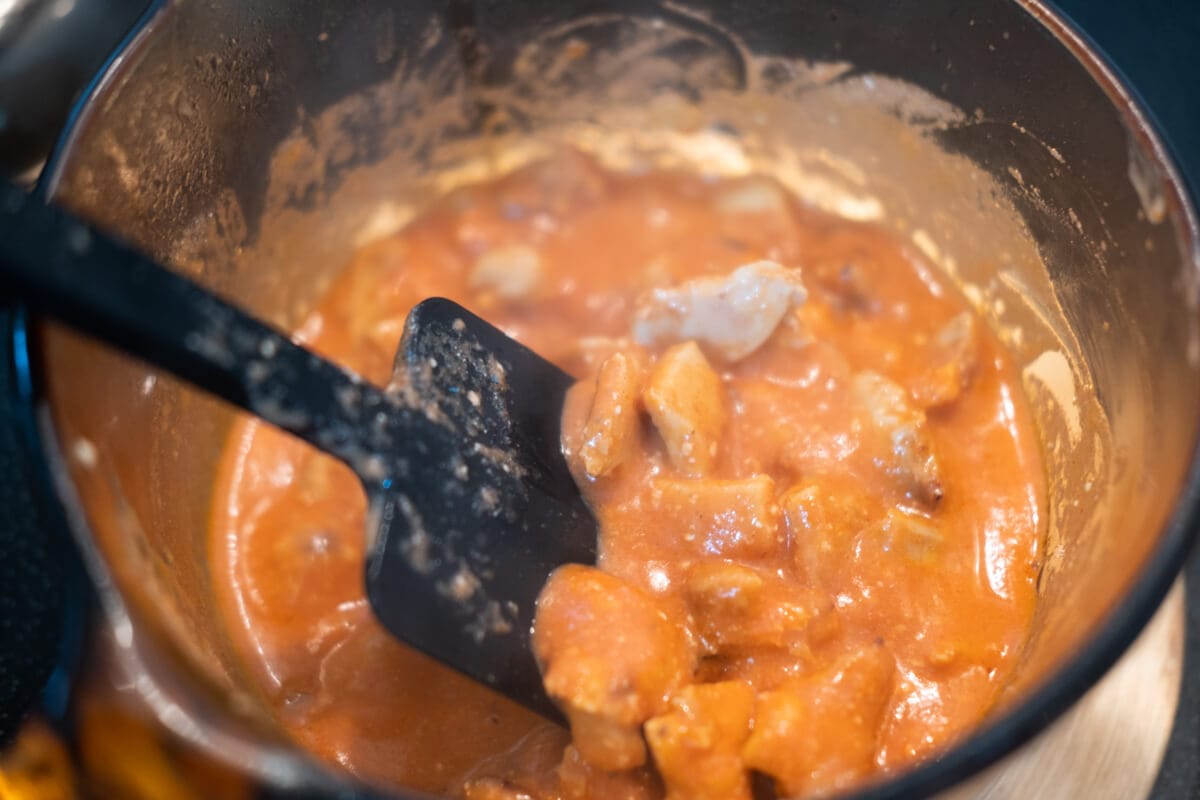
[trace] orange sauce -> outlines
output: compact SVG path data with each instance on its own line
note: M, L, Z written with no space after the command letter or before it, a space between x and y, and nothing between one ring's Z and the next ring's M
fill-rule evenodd
M363 589L365 503L355 477L341 465L253 419L235 425L214 494L210 555L219 605L257 690L302 748L369 781L476 798L662 797L665 783L676 797L704 796L671 781L680 717L721 703L671 699L693 684L746 685L728 695L747 708L730 748L721 776L754 769L772 776L781 791L818 794L896 771L930 756L983 719L1015 664L1034 610L1045 483L1036 436L1013 362L985 325L970 318L969 365L955 365L943 335L970 307L917 253L880 228L831 217L803 206L766 179L712 180L684 174L613 175L571 153L492 183L456 190L394 235L361 249L298 331L298 338L376 383L386 384L406 313L429 295L454 298L581 379L564 416L565 446L602 528L600 569L648 602L684 636L685 672L643 713L662 720L651 753L616 770L588 762L586 743L553 726L395 642L373 620ZM720 542L742 535L737 518L688 538L678 505L662 502L662 480L688 478L672 463L659 430L642 413L632 454L608 476L589 477L577 459L598 370L611 353L627 349L654 364L669 347L628 342L638 298L650 289L723 274L759 258L798 268L809 294L765 344L735 363L712 358L727 418L705 480L769 479L770 545L747 552ZM854 378L866 372L905 391L938 466L936 499L918 498L887 464L889 439L873 438L855 404ZM730 565L754 582L756 615L738 617L696 599L697 586ZM513 286L479 278L479 264L488 254L514 247L536 256L536 277ZM745 749L748 737L797 707L807 715L803 731ZM792 766L776 767L772 747L798 754Z

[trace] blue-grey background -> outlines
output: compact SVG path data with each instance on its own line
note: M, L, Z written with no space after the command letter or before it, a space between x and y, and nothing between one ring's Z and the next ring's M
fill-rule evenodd
M1058 0L1056 5L1075 21L1110 58L1144 100L1166 135L1181 166L1187 174L1195 192L1200 190L1200 0Z

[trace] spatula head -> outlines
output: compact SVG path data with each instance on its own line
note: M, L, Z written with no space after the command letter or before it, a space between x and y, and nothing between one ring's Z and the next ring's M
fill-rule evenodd
M424 301L411 311L396 362L391 390L433 422L403 447L405 454L369 492L371 508L366 576L367 593L378 619L401 640L532 708L551 716L555 713L543 690L529 641L536 597L550 572L564 563L594 563L597 527L572 478L560 447L560 422L565 394L574 381L566 373L454 302L437 298Z

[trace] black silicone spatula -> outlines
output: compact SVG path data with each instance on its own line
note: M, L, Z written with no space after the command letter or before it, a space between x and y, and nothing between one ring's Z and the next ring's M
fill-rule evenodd
M290 341L289 337L73 218L6 184L0 187L0 286L37 310L146 361L297 436L349 465L361 479L369 501L366 588L376 616L398 638L540 713L555 714L543 691L528 639L537 595L549 572L565 562L594 562L596 527L567 468L559 443L560 415L570 376L448 299L427 299L409 315L389 388L379 388Z

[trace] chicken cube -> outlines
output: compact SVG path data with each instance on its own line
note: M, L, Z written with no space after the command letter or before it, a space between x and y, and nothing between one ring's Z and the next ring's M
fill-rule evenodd
M645 723L645 735L666 788L666 800L751 800L750 784L740 751L750 732L755 696L749 684L741 681L727 681L718 683L686 686L671 698L669 710Z
M883 544L887 551L903 557L913 564L936 568L937 564L936 556L939 552L944 541L944 537L930 518L924 515L903 509L891 508L878 528Z
M757 571L745 566L726 562L696 564L689 572L684 585L684 596L702 647L708 655L717 654L728 641L728 632L746 621L757 618L761 609L764 579Z
M766 214L774 216L785 216L788 211L788 201L782 188L776 183L760 178L752 178L734 184L720 194L717 200L717 208L723 214L746 215Z
M468 279L469 288L478 291L491 291L504 300L514 301L528 298L538 288L543 270L541 258L537 251L525 245L516 244L492 249L486 252L475 261Z
M867 528L882 512L880 501L867 495L855 479L823 476L811 478L785 492L779 501L787 524L790 551L796 574L810 585L828 586L828 573L844 566L844 554L850 547L855 535Z
M895 679L895 660L883 646L872 646L843 657L826 669L788 682L775 689L757 695L754 730L741 751L745 765L774 777L780 795L827 795L846 788L873 770L878 734L891 698Z
M593 478L608 475L626 459L636 443L639 423L640 393L645 370L643 357L637 352L620 352L612 355L603 362L596 378L596 389L587 421L584 428L580 457L587 474Z
M758 571L746 566L729 562L708 562L695 565L689 572L684 587L685 596L692 610L722 610L727 613L735 613L739 615L752 615L759 608L765 580Z
M696 278L672 288L659 288L643 294L636 304L633 338L642 345L651 346L666 342L697 341L712 353L731 363L744 358L765 344L789 310L805 301L807 294L797 269L788 269L773 261L757 261L740 267L725 276Z
M851 380L851 394L855 412L867 432L862 444L873 456L874 463L893 480L905 497L929 509L937 504L943 493L938 464L935 458L924 412L914 406L907 391L896 383L876 373L867 371L856 374Z
M777 181L761 176L752 175L731 181L720 188L713 198L715 208L718 212L712 231L725 247L737 252L770 252L777 260L784 253L795 253L794 222L788 192Z
M718 455L719 441L725 426L727 415L721 379L713 370L694 341L670 347L655 364L642 393L642 400L657 430L665 443L672 466L687 476L703 476L709 472Z
M774 498L774 481L768 476L759 474L746 479L728 480L705 479L697 480L658 479L653 484L653 496L656 508L668 515L678 526L679 535L684 541L692 544L698 554L748 560L769 557L780 552L784 544L780 508Z
M707 655L727 654L765 648L786 650L804 641L809 623L821 610L822 598L816 593L794 585L772 572L763 573L743 565L726 562L704 562L694 566L688 574L684 586L684 598L701 645Z
M640 725L663 708L669 696L691 676L693 659L682 626L668 618L651 597L624 580L591 567L567 564L554 572L539 597L533 633L533 646L548 695L564 710L570 724L574 743L584 761L602 770L624 770L643 765L646 756Z
M976 370L979 358L979 336L974 315L967 310L954 317L937 331L929 345L928 361L934 366L912 385L914 398L924 408L938 408L953 404L970 385Z

